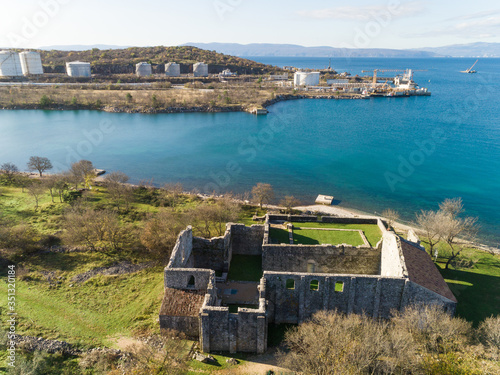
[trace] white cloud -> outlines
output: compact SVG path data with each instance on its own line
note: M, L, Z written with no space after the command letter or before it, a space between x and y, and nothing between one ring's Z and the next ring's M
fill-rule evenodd
M412 37L441 36L446 35L472 39L484 39L494 37L499 34L500 26L500 15L495 15L495 12L482 12L482 16L478 14L467 16L467 18L460 18L460 20L465 19L465 21L456 23L447 22L437 27L418 33L409 33L403 36ZM458 20L458 17L453 20Z
M370 20L374 16L388 12L397 17L412 17L425 11L425 7L422 1L415 0L401 3L400 1L394 1L390 2L386 5L368 6L347 6L315 10L304 10L296 12L300 15L307 18L322 19L340 19L362 21Z

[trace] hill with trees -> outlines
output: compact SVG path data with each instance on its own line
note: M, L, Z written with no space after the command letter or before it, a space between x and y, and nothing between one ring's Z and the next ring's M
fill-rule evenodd
M124 49L113 49L101 50L97 48L83 51L40 50L45 73L64 73L66 62L79 61L90 62L95 74L123 74L135 72L135 64L144 61L153 64L153 73L164 73L164 63L173 62L181 64L181 73L187 73L192 72L192 64L203 61L209 65L209 73L218 73L225 69L229 69L240 74L265 74L275 70L277 68L250 60L189 46L169 47L157 46L155 47L132 47Z

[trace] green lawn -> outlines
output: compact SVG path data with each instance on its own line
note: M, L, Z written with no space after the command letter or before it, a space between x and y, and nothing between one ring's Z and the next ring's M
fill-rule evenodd
M259 206L245 205L241 206L241 211L239 217L238 223L242 223L248 226L250 226L254 224L262 224L262 222L253 221L252 219L255 214L256 214L260 217L265 215L268 211L264 209L260 209Z
M269 236L273 243L286 244L290 244L289 238L289 234L288 230L286 230L278 228L271 227L270 229Z
M500 312L500 256L477 250L471 249L466 249L462 254L463 258L470 259L476 262L472 268L455 269L451 267L447 270L444 269L446 261L444 257L438 259L437 265L439 269L458 301L457 310L457 315L477 325L479 322L492 315L498 315ZM446 250L440 250L440 256L446 255Z
M262 256L244 255L233 255L232 258L229 272L228 277L229 280L242 281L259 281L262 277L263 273L262 266Z
M330 228L347 229L351 229L362 230L371 246L375 247L382 237L381 231L377 225L373 224L347 224L327 223L323 223L309 222L303 223L293 222L294 227L311 228Z
M327 244L336 245L344 243L354 246L359 246L365 244L358 231L339 231L331 230L333 231L308 229L293 229L293 234L294 244L303 244L307 245L322 244Z

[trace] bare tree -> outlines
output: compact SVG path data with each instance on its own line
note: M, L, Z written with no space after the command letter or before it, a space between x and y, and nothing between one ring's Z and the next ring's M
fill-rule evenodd
M388 222L389 227L393 227L393 226L398 219L399 221L400 216L398 212L392 209L387 209L382 212L382 216L387 219L387 224Z
M7 183L12 184L14 181L15 176L19 171L18 167L15 164L11 163L5 163L0 166L0 170L7 181Z
M240 205L229 197L225 197L218 200L214 203L205 202L190 211L189 215L194 228L201 233L202 236L209 238L214 234L221 236L225 233L226 223L237 221L241 209Z
M124 202L127 210L129 207L130 202L132 199L132 190L131 186L127 184L129 177L125 173L117 171L105 176L104 180L110 196L116 204L119 210L121 202Z
M426 211L422 210L421 213L416 215L416 222L419 227L424 231L425 235L426 241L429 245L429 255L433 256L434 247L439 243L442 237L442 230L443 222L444 218L442 212L430 211L432 210Z
M73 178L74 185L76 190L78 183L84 183L84 187L90 187L91 182L95 177L95 169L91 161L85 160L81 160L76 162L71 165L70 172Z
M42 177L42 173L53 168L51 161L48 158L44 157L35 156L31 156L27 164L28 169L31 171L35 171L35 170L39 172L40 177Z
M45 192L46 189L44 185L38 181L32 181L32 183L27 186L27 190L30 195L32 196L35 201L35 212L38 210L39 206L39 201Z
M442 235L449 248L450 252L444 269L448 269L451 262L455 260L466 247L469 246L471 241L475 240L479 228L477 224L478 218L471 217L459 218L454 218L451 216L447 216L447 220L444 222Z
M91 250L109 254L121 249L126 245L130 232L120 225L117 214L113 211L109 210L95 210L78 202L64 214L64 225L65 229L64 238L67 243L75 245L87 245Z
M443 202L439 204L440 211L445 215L454 219L458 217L464 210L463 205L462 198L455 198L451 199L447 198Z
M160 211L149 220L146 223L141 233L140 238L141 242L155 259L168 260L175 243L179 232L184 229L187 223L183 215L174 213L166 210Z
M274 194L273 189L271 185L266 183L258 183L257 185L252 188L252 196L254 200L258 202L261 209L264 203L268 203L274 198Z
M293 207L299 205L300 203L295 197L291 196L285 196L285 198L280 201L280 205L284 207L285 207L286 214L287 213L291 214L292 212Z

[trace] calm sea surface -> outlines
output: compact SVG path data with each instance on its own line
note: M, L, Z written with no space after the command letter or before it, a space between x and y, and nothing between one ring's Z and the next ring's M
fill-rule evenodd
M392 98L377 98L365 100L303 100L284 102L271 106L269 115L258 117L244 113L143 115L139 114L113 114L90 111L0 111L0 163L12 162L23 168L31 155L47 156L60 169L67 169L70 163L80 159L90 159L98 168L124 171L136 182L153 179L154 183L181 182L187 190L198 188L201 192L249 191L256 182L267 182L273 185L277 196L293 195L310 204L318 193L334 195L342 206L356 208L369 212L379 212L389 207L398 210L405 219L411 220L419 209L436 209L439 202L446 198L462 197L468 215L479 217L482 228L482 240L497 246L500 241L500 59L481 59L476 66L479 73L470 75L458 73L471 65L476 59L358 59L332 59L332 67L358 75L362 69L426 69L415 73L415 81L432 91L432 97ZM281 66L292 65L300 67L321 68L328 66L328 59L302 58L260 58L254 60Z

